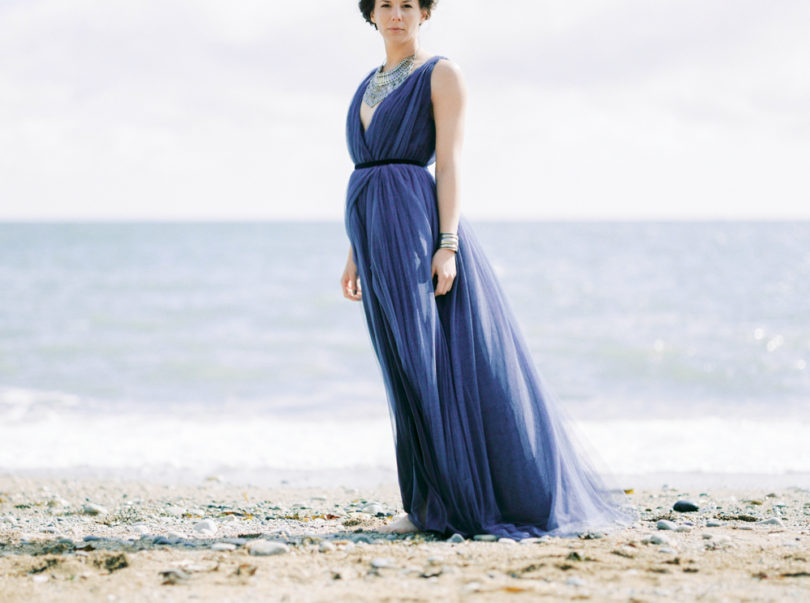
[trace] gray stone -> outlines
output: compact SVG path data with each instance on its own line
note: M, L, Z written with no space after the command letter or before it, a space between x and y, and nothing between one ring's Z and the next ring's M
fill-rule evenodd
M236 545L230 543L222 542L218 542L211 544L210 549L214 551L219 551L223 552L232 551L236 549Z
M724 524L724 522L718 520L710 519L706 521L706 527L722 527Z
M250 554L256 556L268 556L286 553L290 550L287 545L283 543L264 540L256 540L247 545Z
M393 567L394 563L392 562L394 561L389 558L378 557L371 560L370 564L373 568L377 569L388 568Z
M658 521L656 525L657 529L662 530L676 530L678 526L674 522L667 520L663 519Z
M82 510L84 514L95 516L100 515L105 515L109 512L105 507L92 503L88 503L83 506Z
M699 506L695 503L691 501L682 499L675 502L673 506L673 510L680 512L695 512L699 510Z
M454 543L460 543L465 541L465 537L458 533L455 533L447 539L447 542Z
M212 519L206 519L201 521L194 525L194 530L195 534L201 537L211 537L215 535L217 531L217 525Z
M498 540L498 536L491 534L477 534L473 536L473 540L477 541L488 542L494 542Z
M756 523L759 525L772 525L782 527L784 527L784 522L780 518L776 517L770 517L770 518L762 520Z

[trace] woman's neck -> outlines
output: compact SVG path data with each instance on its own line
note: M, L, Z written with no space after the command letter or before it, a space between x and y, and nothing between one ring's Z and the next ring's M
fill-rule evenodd
M388 71L396 66L400 62L407 57L418 54L420 50L418 39L403 43L395 44L390 44L386 43L386 62L383 71Z

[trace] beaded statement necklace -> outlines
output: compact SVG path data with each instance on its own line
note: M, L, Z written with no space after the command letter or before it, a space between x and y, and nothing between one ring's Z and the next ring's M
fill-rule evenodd
M387 72L383 72L384 65L383 63L369 82L363 96L363 101L371 107L375 106L400 85L402 84L409 75L414 62L415 55L411 55L398 63L396 67Z

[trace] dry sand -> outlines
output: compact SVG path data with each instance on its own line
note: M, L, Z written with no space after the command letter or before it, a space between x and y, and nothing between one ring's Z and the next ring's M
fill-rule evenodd
M577 538L547 538L517 542L446 541L431 534L392 536L373 531L401 511L396 486L363 489L267 488L234 485L214 480L195 486L169 486L131 481L67 480L0 475L0 601L501 601L590 599L600 601L749 601L810 600L810 491L801 488L685 491L665 487L628 493L642 518L638 526L606 534L589 533ZM696 502L700 511L680 513L671 508L681 498ZM680 531L657 528L660 519L670 519ZM256 555L263 547L278 554Z

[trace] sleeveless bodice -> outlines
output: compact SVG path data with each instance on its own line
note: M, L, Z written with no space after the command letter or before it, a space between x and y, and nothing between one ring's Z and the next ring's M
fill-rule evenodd
M418 67L406 78L404 82L381 101L374 112L368 130L364 131L360 116L360 110L363 94L376 69L371 71L360 84L350 105L346 127L347 140L350 156L355 164L391 158L404 158L428 164L434 160L435 148L435 123L431 114L431 74L436 62L443 57L434 56Z

